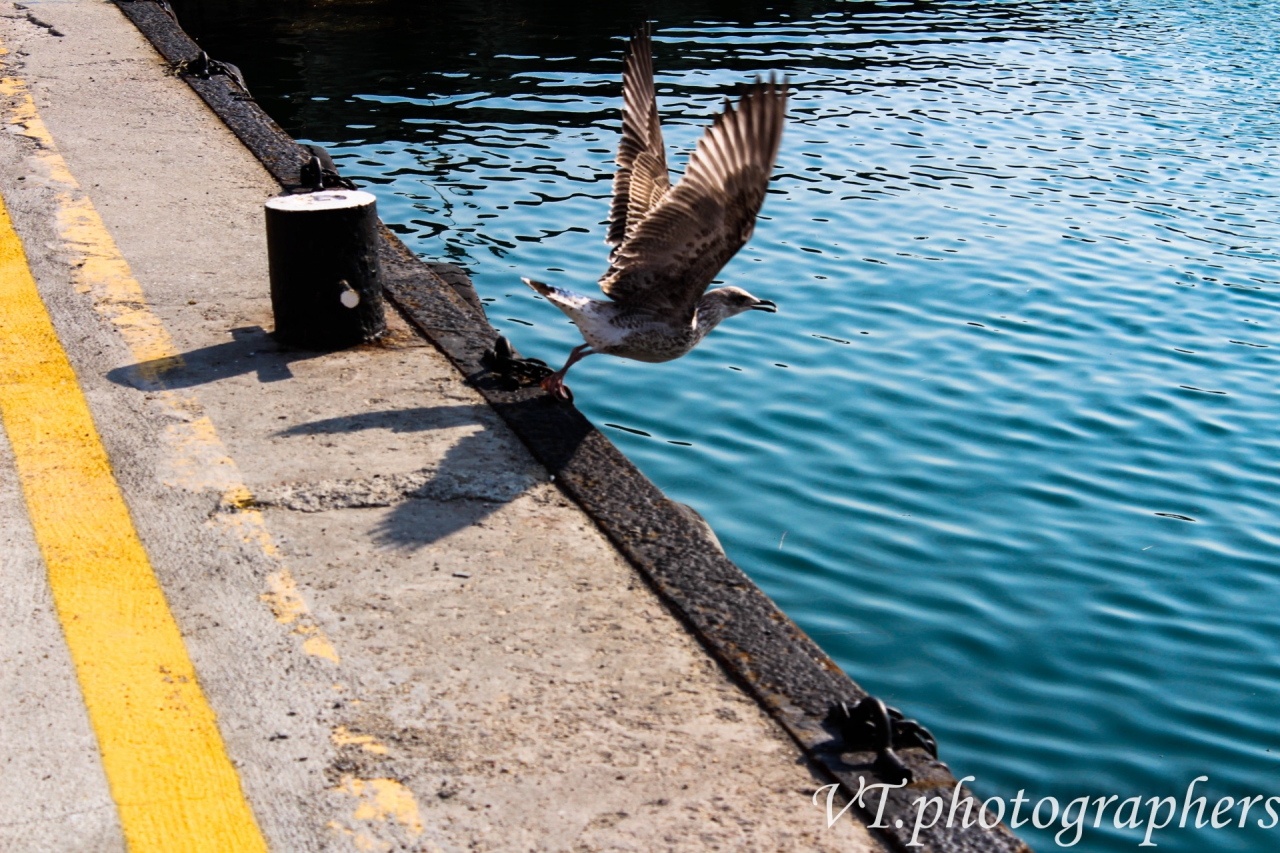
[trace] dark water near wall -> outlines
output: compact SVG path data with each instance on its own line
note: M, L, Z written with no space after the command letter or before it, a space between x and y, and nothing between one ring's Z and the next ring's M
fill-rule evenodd
M418 252L469 268L496 324L524 351L558 363L580 339L559 313L519 284L522 273L588 292L604 267L603 233L620 101L621 38L643 17L655 20L659 98L676 169L725 94L754 74L785 70L796 89L775 182L754 239L722 276L782 305L780 314L737 317L682 361L657 366L590 358L569 375L580 405L661 487L705 513L734 559L862 685L925 722L943 743L943 757L984 796L1129 797L1181 797L1196 776L1211 799L1280 795L1280 521L1280 266L1280 6L1267 2L873 3L224 3L182 0L178 15L214 56L240 64L261 104L295 136L333 146L344 171L378 194L380 211ZM1230 828L1155 832L1162 851L1280 850L1280 829L1260 830L1256 802L1244 829ZM1130 850L1142 837L1090 813L1078 850ZM1018 830L1039 850L1054 849L1053 830Z

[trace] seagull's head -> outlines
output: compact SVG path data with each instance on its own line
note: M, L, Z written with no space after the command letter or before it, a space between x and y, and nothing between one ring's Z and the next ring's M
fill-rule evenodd
M760 299L740 288L731 286L709 290L698 303L697 316L699 325L706 323L714 325L727 318L752 310L760 310L776 314L777 306L772 301Z

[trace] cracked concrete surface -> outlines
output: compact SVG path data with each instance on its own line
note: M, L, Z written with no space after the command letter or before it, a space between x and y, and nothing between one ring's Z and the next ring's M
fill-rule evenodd
M137 526L179 625L251 805L272 851L879 850L878 842L847 815L831 830L809 795L823 783L771 719L722 672L440 354L391 316L392 333L383 344L325 354L288 350L272 340L261 207L276 190L269 176L109 3L98 0L46 0L23 9L0 3L8 75L23 77L48 128L184 359L152 382L88 293L76 292L77 260L57 235L57 201L36 164L30 139L0 134L0 186L59 334L80 379ZM41 568L4 444L0 442L1 571L6 632L0 632L0 766L6 793L0 847L13 850L114 851L124 847L71 666L41 583ZM210 469L220 463L174 436L206 418L254 500L229 504ZM242 535L250 513L259 513L273 547ZM164 403L173 392L192 402L184 409Z

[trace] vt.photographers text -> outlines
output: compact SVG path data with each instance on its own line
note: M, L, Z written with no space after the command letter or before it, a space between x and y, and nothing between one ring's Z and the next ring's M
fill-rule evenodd
M980 804L971 796L961 796L961 785L976 778L969 775L957 782L948 803L942 796L921 796L911 802L914 825L908 847L921 847L920 832L937 826L994 829L1009 814L1009 826L1015 830L1029 822L1040 830L1060 826L1054 841L1061 847L1072 847L1081 840L1086 824L1099 829L1107 818L1115 828L1145 830L1140 847L1158 847L1152 833L1169 827L1177 817L1176 828L1186 828L1190 818L1195 828L1245 828L1252 818L1260 829L1274 829L1280 822L1280 796L1223 797L1210 806L1206 796L1195 796L1196 785L1209 779L1200 775L1189 784L1180 804L1173 796L1144 798L1136 796L1121 800L1118 795L1076 798L1061 806L1055 797L1044 797L1024 811L1031 802L1021 789L1008 805L1002 797L991 797ZM872 828L890 828L883 820L889 790L904 787L908 783L867 785L861 777L856 795L842 810L834 811L838 783L824 786L813 794L813 805L819 805L819 797L825 790L828 828L855 803L867 810L871 808L863 798L879 788L880 795ZM904 828L904 820L896 819L896 828Z

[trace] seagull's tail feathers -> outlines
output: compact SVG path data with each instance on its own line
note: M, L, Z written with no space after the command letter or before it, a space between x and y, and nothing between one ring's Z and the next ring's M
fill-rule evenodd
M591 303L595 301L588 297L568 290L549 285L526 278L522 278L522 281L553 304L572 317L576 317L576 313L587 307Z
M528 286L536 292L544 296L549 296L551 292L557 289L540 282L532 280L526 277L522 277L522 281Z

